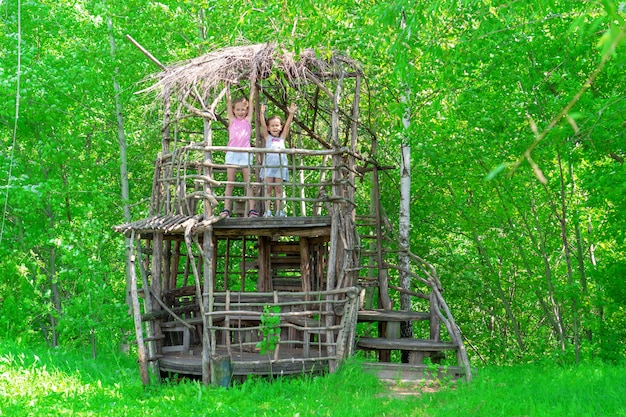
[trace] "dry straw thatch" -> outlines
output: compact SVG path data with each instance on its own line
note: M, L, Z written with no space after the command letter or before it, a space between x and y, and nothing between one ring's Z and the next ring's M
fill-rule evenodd
M305 83L312 82L318 84L322 80L344 76L349 76L360 71L356 62L341 54L325 54L322 58L312 49L303 50L297 58L294 53L285 51L280 45L273 43L259 44L224 48L182 63L176 64L153 76L156 81L147 91L155 91L161 98L167 94L174 94L184 102L190 96L203 99L214 96L226 85L236 84L243 80L254 82L268 78L272 74L281 74L291 87L297 87Z

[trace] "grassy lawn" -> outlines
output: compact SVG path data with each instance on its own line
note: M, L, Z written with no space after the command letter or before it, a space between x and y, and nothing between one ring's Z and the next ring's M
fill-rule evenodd
M539 365L477 369L472 384L461 383L455 386L448 383L437 389L421 386L400 386L402 396L386 387L373 377L362 373L357 361L348 363L333 375L281 378L271 381L252 379L228 389L206 387L192 380L142 387L135 360L124 355L109 355L92 360L87 353L40 350L21 350L5 345L0 347L0 416L165 416L170 417L203 416L507 416L626 416L626 369L622 366L611 366L599 363L570 367Z

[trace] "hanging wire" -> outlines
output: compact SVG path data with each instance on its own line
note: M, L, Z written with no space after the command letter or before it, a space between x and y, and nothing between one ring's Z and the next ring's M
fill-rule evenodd
M12 144L9 162L9 166L5 198L2 219L2 223L0 227L0 244L2 243L4 228L7 212L9 192L11 183L14 154L16 143L16 138L19 114L20 92L21 64L21 0L17 0L17 4L18 8L17 13L17 68L16 80L17 82L16 93L15 116L12 140Z

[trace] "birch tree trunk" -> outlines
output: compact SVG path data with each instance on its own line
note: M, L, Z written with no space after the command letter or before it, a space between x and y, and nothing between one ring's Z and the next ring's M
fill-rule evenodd
M409 144L408 131L410 124L410 108L407 102L410 92L407 87L406 95L402 97L402 102L406 105L403 117L403 122L405 135L401 147L400 197L399 230L399 235L400 245L402 249L399 253L400 281L401 288L408 291L400 294L400 306L401 310L410 311L412 308L411 297L408 292L411 288L411 278L408 272L410 269L410 258L408 254L410 231L411 169L410 171L411 160L410 156L411 148ZM400 333L403 338L413 338L412 322L401 322ZM402 351L402 363L408 363L409 359L409 351Z
M406 311L412 311L410 291L411 286L409 246L410 234L411 169L410 171L411 159L410 135L411 115L411 90L404 71L400 72L403 91L400 100L404 107L402 120L403 128L401 150L400 195L399 230L399 238L401 249L399 253L400 281L401 288L405 290L400 296L400 309ZM401 338L413 338L412 321L400 323ZM411 31L407 30L406 15L403 8L401 19L401 30L407 42L411 35ZM409 351L401 351L401 360L404 364L409 362Z

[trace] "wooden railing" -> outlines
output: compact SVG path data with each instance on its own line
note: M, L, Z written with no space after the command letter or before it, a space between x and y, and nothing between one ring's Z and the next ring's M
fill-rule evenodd
M236 292L216 293L213 311L206 312L205 328L210 332L212 356L224 351L229 356L234 365L243 366L291 363L295 360L302 362L329 362L330 366L335 366L337 362L352 353L358 309L358 289L351 287L333 291L305 292L242 293ZM268 338L266 330L269 325L272 336Z
M252 200L258 210L262 210L265 202L278 199L265 194L265 183L260 177L263 156L267 153L287 154L288 164L289 180L282 182L283 194L282 199L290 216L313 216L326 215L330 204L339 201L345 201L343 196L352 194L336 191L348 187L354 187L349 182L349 173L354 169L347 164L347 150L343 148L331 150L288 149L280 150L261 148L234 148L213 146L207 147L195 144L183 147L159 158L156 163L151 206L153 215L174 214L200 215L204 210L219 211L226 199L232 199L235 204L245 202L246 206L241 208L242 212L250 209L248 200ZM250 173L248 183L244 182L241 169L237 170L236 181L228 183L226 175L228 166L224 161L226 151L237 151L248 152L253 155L253 162L247 167ZM227 184L234 185L233 196L225 197L225 188ZM251 198L246 197L245 192L246 187L252 187L254 193Z

